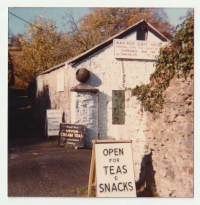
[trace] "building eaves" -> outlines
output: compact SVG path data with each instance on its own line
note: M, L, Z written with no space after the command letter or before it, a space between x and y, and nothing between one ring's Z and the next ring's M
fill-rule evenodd
M61 63L44 71L36 75L36 77L40 75L45 74L57 69L65 66L66 62L62 62L64 63Z

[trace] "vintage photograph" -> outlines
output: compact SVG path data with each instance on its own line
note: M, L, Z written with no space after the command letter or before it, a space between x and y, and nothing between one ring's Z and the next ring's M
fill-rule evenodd
M7 197L78 197L103 198L107 197L116 198L152 197L171 198L194 198L194 17L195 9L191 7L70 7L8 7L8 95L7 178Z

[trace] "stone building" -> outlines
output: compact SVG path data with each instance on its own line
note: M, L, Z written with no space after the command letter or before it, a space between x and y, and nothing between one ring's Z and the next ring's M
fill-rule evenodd
M193 120L192 116L193 112L193 91L185 97L181 105L177 104L176 98L177 94L173 95L166 91L170 96L167 102L166 112L158 116L145 112L141 115L140 108L140 104L135 97L130 97L130 92L126 88L134 88L136 85L147 84L149 81L150 74L154 72L155 57L158 55L160 46L164 46L170 41L145 20L142 20L118 34L110 38L106 41L77 56L76 57L40 73L36 78L36 94L33 109L34 109L35 117L43 123L45 122L46 109L60 109L63 113L63 122L74 124L81 124L86 126L85 137L85 146L91 147L91 141L95 139L101 140L110 139L128 139L132 140L133 157L135 174L138 189L144 186L158 192L162 196L193 196L193 149L192 145L193 133ZM90 73L90 79L85 83L80 83L76 80L76 76L81 68L86 68ZM188 84L192 88L192 78L185 81L175 81L183 89L187 89ZM173 157L169 157L172 147L183 146L182 151ZM183 173L183 177L176 178L179 172ZM177 165L177 160L182 160L181 165ZM189 107L190 111L186 111L185 104ZM182 126L184 122L186 127L183 132ZM158 181L159 177L163 177L163 181ZM184 177L188 178L185 184Z

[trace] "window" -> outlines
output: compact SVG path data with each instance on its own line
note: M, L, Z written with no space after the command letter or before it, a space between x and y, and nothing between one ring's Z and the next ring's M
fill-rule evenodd
M141 25L139 29L137 31L137 38L136 36L137 40L147 40L148 31L146 27L146 25Z
M64 72L63 71L59 71L57 74L57 92L64 91Z
M112 93L112 124L124 124L125 122L125 91L123 90L113 90Z

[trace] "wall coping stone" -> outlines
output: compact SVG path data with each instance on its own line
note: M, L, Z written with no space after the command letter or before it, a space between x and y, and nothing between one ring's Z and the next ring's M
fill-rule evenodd
M85 83L81 83L75 86L70 89L71 92L96 92L100 91L96 88L89 85Z

